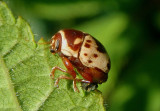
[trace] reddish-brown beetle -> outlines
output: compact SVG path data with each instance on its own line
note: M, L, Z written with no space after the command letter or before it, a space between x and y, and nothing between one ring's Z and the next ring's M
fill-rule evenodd
M60 79L66 79L73 80L73 83L74 91L79 91L76 85L76 82L80 82L83 83L82 86L82 88L88 91L93 90L97 88L97 84L100 84L106 81L108 77L108 73L110 69L110 59L105 49L101 43L94 38L89 34L77 30L71 29L63 29L65 30L61 30L54 35L51 39L51 46L50 50L52 54L58 53L58 54L62 59L64 64L67 69L67 71L57 66L52 68L51 77L52 75L54 79L54 76L55 70L60 70L60 71L69 73L71 76L72 77L65 76L63 75L58 78L55 83L56 86L58 86L58 83ZM76 78L76 72L74 71L74 67L75 67L84 79L80 79Z

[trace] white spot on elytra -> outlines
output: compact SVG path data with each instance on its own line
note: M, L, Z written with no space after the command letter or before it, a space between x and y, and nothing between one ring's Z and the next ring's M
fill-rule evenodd
M82 39L81 38L77 38L76 40L75 38L74 44L78 44L82 42Z

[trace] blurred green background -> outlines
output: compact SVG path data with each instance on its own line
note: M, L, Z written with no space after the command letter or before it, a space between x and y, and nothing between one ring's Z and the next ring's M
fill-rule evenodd
M35 36L37 42L42 36L45 40L49 40L58 30L66 28L73 28L84 31L89 33L95 37L104 44L110 56L111 60L111 70L109 74L109 78L107 82L99 86L99 90L101 90L105 99L104 103L108 111L160 111L160 1L158 0L33 0L4 0L9 6L12 10L15 16L21 16L29 22Z

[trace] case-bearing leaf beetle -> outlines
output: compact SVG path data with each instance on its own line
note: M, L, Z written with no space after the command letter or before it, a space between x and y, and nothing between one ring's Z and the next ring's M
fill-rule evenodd
M97 84L100 84L106 81L108 77L108 73L110 69L110 59L103 45L97 40L89 34L77 30L71 29L63 29L65 30L61 30L54 35L51 39L51 44L50 49L51 53L55 54L56 52L62 59L64 64L67 69L68 70L65 70L57 66L52 68L51 75L54 79L54 76L55 70L60 70L60 71L69 73L72 77L65 76L63 75L59 76L55 83L55 86L58 86L59 80L62 79L66 79L73 80L73 85L74 91L79 91L76 85L76 82L81 82L82 84L82 88L88 91L93 90L97 88ZM80 79L76 78L76 73L74 70L75 67L77 70L81 75L84 79Z

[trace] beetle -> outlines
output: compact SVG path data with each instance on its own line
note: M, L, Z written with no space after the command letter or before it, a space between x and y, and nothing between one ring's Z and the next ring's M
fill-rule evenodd
M76 93L76 91L80 92L79 91L76 85L76 82L81 82L82 84L82 88L87 91L94 90L98 87L98 84L100 84L108 80L108 74L111 65L109 56L103 45L96 39L92 36L90 34L73 29L64 29L59 31L51 38L50 45L50 52L53 54L57 53L62 59L63 62L67 70L65 70L57 66L53 67L50 75L54 78L54 74L56 70L59 70L68 73L72 76L70 77L63 75L59 76L54 85L58 87L58 84L60 79L64 79L73 80L73 88ZM84 79L80 79L76 78L76 73L74 69L75 67Z

